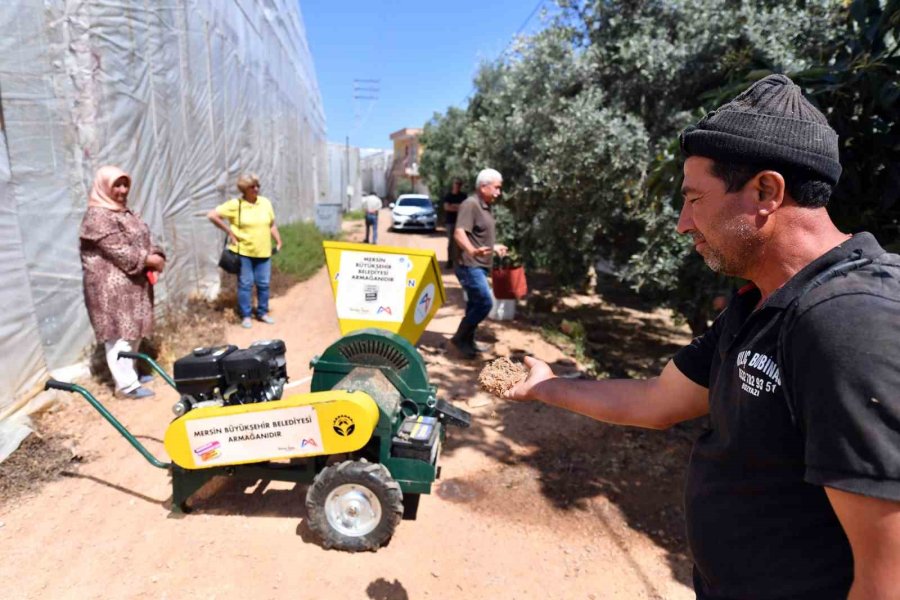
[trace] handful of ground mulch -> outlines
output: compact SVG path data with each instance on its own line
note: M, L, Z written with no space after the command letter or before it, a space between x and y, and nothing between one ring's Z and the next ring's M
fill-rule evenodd
M528 374L528 370L523 364L513 361L506 357L502 357L493 361L486 365L479 375L478 382L481 389L497 397L502 397L504 393L526 378Z

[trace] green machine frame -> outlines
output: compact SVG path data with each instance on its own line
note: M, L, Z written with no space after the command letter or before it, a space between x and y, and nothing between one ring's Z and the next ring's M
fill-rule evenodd
M349 333L338 340L309 363L314 372L311 387L312 392L331 390L337 388L363 390L374 398L379 407L380 417L368 449L377 444L377 460L386 466L405 494L430 493L431 485L439 475L439 468L434 464L421 460L391 456L392 440L402 419L385 411L385 404L379 400L390 394L400 394L399 408L403 416L435 416L465 428L470 422L469 414L437 398L437 388L429 383L424 360L409 341L399 335L378 328L368 328ZM380 372L383 378L371 376L374 369ZM441 428L442 442L445 431Z

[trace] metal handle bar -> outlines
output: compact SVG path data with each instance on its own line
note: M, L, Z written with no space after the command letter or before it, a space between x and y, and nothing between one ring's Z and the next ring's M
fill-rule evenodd
M174 389L177 389L174 381L165 370L161 367L149 356L143 353L126 351L120 351L118 355L121 358L128 358L142 360L148 363L166 382L170 386Z
M51 389L55 389L69 392L74 393L78 392L78 386L74 384L63 382L54 379L50 379L46 381L44 388L46 390Z
M76 384L67 383L52 379L49 379L45 384L44 389L55 389L79 394L83 397L147 460L153 466L163 469L168 469L172 463L163 462L157 459L86 389Z

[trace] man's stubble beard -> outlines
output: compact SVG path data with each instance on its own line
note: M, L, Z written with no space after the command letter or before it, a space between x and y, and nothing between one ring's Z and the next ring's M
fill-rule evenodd
M723 236L731 240L727 251L719 247L714 247L706 238L706 248L701 254L707 266L715 272L729 276L741 276L748 272L748 268L753 259L755 249L758 247L759 240L757 231L748 223L741 221L736 221L722 228Z

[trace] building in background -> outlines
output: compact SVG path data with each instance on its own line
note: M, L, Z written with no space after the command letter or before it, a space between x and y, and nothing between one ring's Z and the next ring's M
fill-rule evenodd
M415 128L404 128L389 135L393 145L393 162L388 181L388 195L391 200L403 193L415 193L428 194L428 190L418 173L423 148L418 139L424 130Z

